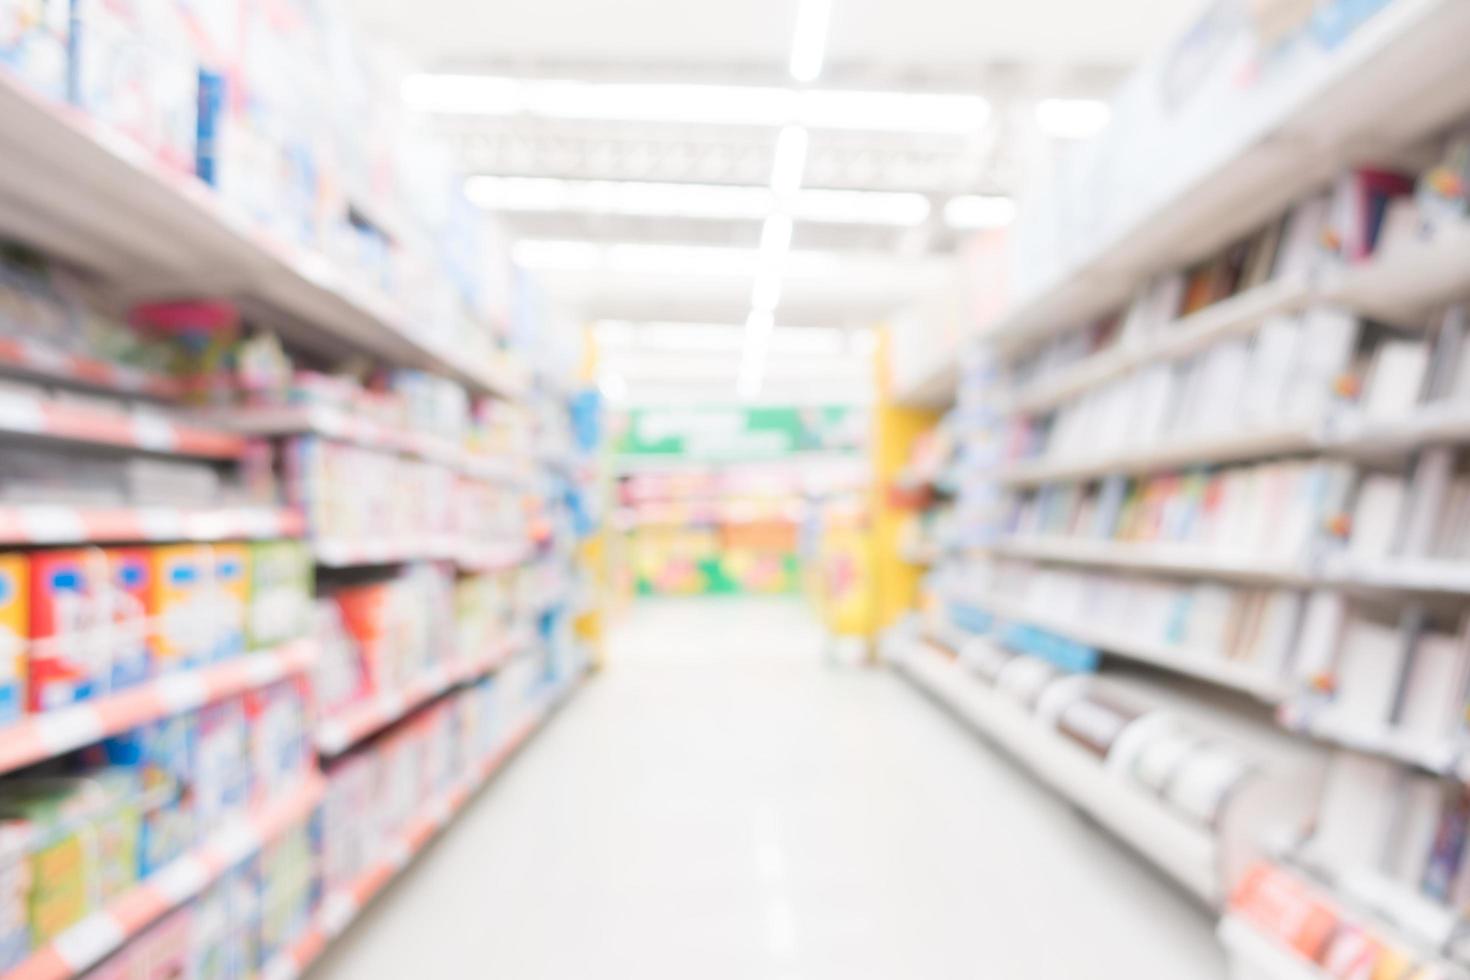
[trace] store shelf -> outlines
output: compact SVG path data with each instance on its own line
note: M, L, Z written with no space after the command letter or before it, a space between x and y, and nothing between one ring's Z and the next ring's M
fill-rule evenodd
M1209 652L1192 652L1185 648L1141 641L1118 633L1094 628L1073 619L1041 614L999 597L983 594L963 596L960 601L982 608L1002 619L1025 623L1097 649L1113 657L1157 667L1169 672L1194 678L1216 686L1242 692L1266 703L1278 703L1288 695L1289 689L1283 681L1266 676L1258 669Z
M130 289L236 295L265 304L283 315L283 320L317 338L368 350L394 363L434 370L456 377L480 391L513 397L525 388L516 370L470 364L449 340L430 339L402 307L318 254L264 233L221 201L211 189L192 175L167 170L131 141L116 135L78 110L38 96L7 72L0 72L0 149L7 163L0 173L0 229L49 252L88 266Z
M1209 553L1193 547L1156 543L1134 543L1046 537L1013 537L996 542L989 550L1003 556L1047 562L1148 571L1164 574L1228 580L1305 586L1316 581L1316 576L1305 566Z
M198 895L221 876L297 823L303 822L321 799L325 781L313 773L276 799L219 828L205 842L133 887L101 910L73 926L5 975L5 980L59 980L78 976L104 959L165 914Z
M1470 51L1459 41L1470 33L1470 8L1457 0L1398 0L1372 16L1328 55L1301 66L1272 88L1264 85L1243 94L1233 122L1216 134L1207 151L1196 152L1140 198L1130 213L1113 216L1074 257L1014 300L1012 306L984 331L985 338L1013 350L1087 321L1121 305L1147 275L1156 270L1177 268L1251 231L1360 156L1362 145L1385 149L1404 146L1458 120L1470 106L1470 93L1453 82L1470 68Z
M1325 297L1369 316L1402 326L1422 326L1428 315L1449 302L1470 297L1470 226L1463 225L1446 228L1438 235L1392 244L1368 262L1338 270L1322 290Z
M254 540L302 537L306 524L300 512L287 509L249 508L191 509L152 507L77 507L36 505L0 505L0 545L31 545L40 546L85 543L162 542L210 542L234 540Z
M1274 430L1250 431L1226 435L1173 440L1163 445L1087 458L1025 461L1007 467L998 474L999 482L1012 486L1034 486L1052 482L1089 480L1111 475L1136 475L1195 466L1216 465L1321 450L1322 441L1315 427L1293 426Z
M246 448L246 440L235 434L180 424L157 411L145 410L108 409L35 394L26 394L0 389L0 436L14 436L84 445L119 447L143 452L223 460L238 458Z
M429 802L399 833L385 855L349 885L324 897L314 922L302 937L261 972L262 980L293 980L305 973L335 939L344 933L371 901L404 870L439 832L446 828L480 788L490 780L575 690L580 680L574 679L513 728L499 747L459 784Z
M466 475L492 481L519 483L530 479L529 462L523 458L475 453L441 436L397 428L371 419L355 417L342 410L326 406L298 406L230 408L205 416L213 422L241 433L257 436L282 436L312 434L373 449L407 455L452 467Z
M1374 729L1367 729L1358 724L1345 722L1322 709L1327 706L1300 702L1283 704L1278 713L1278 721L1289 731L1358 752L1391 759L1437 775L1454 774L1465 759L1464 746L1452 739L1436 740L1384 726Z
M1385 559L1378 562L1356 563L1349 560L1337 563L1330 563L1323 577L1327 583L1361 590L1403 592L1425 594L1470 595L1470 562L1434 559Z
M125 395L144 395L156 398L171 398L180 394L180 387L173 379L88 357L73 354L32 339L0 336L0 372L36 379L53 381Z
M13 771L93 743L152 721L197 708L308 670L315 660L316 646L311 640L297 640L272 649L251 652L218 664L168 675L82 704L31 716L0 729L0 773Z
M533 546L527 541L472 543L449 536L424 536L407 539L384 538L355 541L336 539L315 539L312 543L315 559L322 567L345 568L423 561L440 561L453 562L466 571L489 572L516 567L529 559L534 552Z
M1008 408L1011 412L1029 414L1045 412L1144 365L1187 358L1234 335L1252 331L1267 317L1304 308L1313 297L1313 290L1305 277L1289 277L1267 283L1179 319L1161 329L1159 335L1135 346L1116 348L1093 355L1034 384L1014 398Z
M1235 915L1225 915L1217 930L1219 938L1238 965L1237 972L1231 975L1244 980L1329 980L1330 975L1310 960L1288 947L1261 933L1247 921Z
M457 686L495 671L514 656L525 644L524 639L516 638L485 655L449 664L439 664L403 689L384 693L319 721L314 741L319 753L325 756L336 756Z
M954 661L917 642L899 640L904 646L896 665L916 685L940 701L981 734L1011 754L1042 781L1083 810L1206 903L1214 905L1221 899L1216 842L1208 832L1181 819L1153 798L1132 789L1101 766L1095 756L1042 725L1018 705L993 692Z

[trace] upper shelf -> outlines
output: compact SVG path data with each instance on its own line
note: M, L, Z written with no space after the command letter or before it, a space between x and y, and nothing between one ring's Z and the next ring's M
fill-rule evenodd
M1006 349L1023 346L1103 314L1124 301L1145 277L1195 259L1250 231L1347 165L1406 145L1450 124L1470 109L1470 89L1459 82L1470 69L1470 6L1458 0L1394 0L1320 61L1304 65L1275 90L1257 92L1252 112L1242 113L1233 133L1215 133L1207 152L1178 151L1191 156L1125 215L1117 215L1073 259L1019 298L983 334Z
M321 339L354 345L394 363L447 373L478 391L514 397L523 387L512 371L499 364L468 364L451 343L418 330L406 312L383 292L358 281L323 256L262 232L232 210L207 186L192 175L168 171L131 142L98 125L78 110L46 100L0 69L0 206L0 231L93 269L137 296L196 293L233 296L261 303L285 317L291 326L317 334Z

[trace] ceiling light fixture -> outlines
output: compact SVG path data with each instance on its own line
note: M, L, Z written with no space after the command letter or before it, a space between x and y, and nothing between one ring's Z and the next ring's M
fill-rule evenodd
M796 81L805 84L815 81L821 75L825 54L831 10L831 0L800 0L797 13L789 66L791 75Z
M1058 139L1079 140L1095 136L1107 126L1111 117L1111 108L1106 102L1094 99L1053 98L1043 100L1036 105L1036 118L1038 126L1045 135Z
M465 179L465 194L472 203L489 210L518 213L575 213L640 217L672 217L732 221L759 221L771 213L776 198L769 187L661 182L616 181L477 175ZM791 210L795 219L822 223L910 227L924 223L930 213L930 201L922 194L911 192L817 189L802 189L793 196Z
M1017 208L1013 199L1002 195L965 195L952 198L945 204L943 214L946 225L955 230L977 230L998 228L1008 226L1014 220Z
M738 390L741 397L748 400L758 397L762 388L766 355L774 325L774 318L771 313L755 310L747 318L744 349L738 383Z
M775 147L770 190L779 198L778 203L783 203L793 196L800 190L804 175L809 144L809 133L801 126L791 125L783 128L778 135Z
M983 97L970 94L823 89L801 90L783 87L666 83L615 83L513 78L499 76L418 74L406 77L400 89L404 103L412 109L429 113L502 117L520 115L556 119L779 127L795 121L810 128L966 135L979 130L990 116L990 104Z

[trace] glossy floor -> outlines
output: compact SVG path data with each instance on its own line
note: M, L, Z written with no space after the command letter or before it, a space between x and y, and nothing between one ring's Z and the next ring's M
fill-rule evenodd
M1226 974L1207 916L1116 844L887 672L825 665L820 631L801 605L783 600L654 602L636 607L614 635L609 668L588 684L423 858L373 906L320 965L317 976L331 980L502 978L506 980L930 980L1217 980Z

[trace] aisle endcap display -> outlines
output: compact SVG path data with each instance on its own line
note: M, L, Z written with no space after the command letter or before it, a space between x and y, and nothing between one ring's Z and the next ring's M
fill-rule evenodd
M0 728L0 773L10 772L146 724L207 705L312 669L317 649L313 640L301 639L270 649L255 651L215 665L168 674L128 689L68 707L26 716L20 721Z
M62 980L77 976L100 962L169 911L200 894L221 875L255 853L292 826L307 820L322 796L325 782L317 775L299 777L297 784L244 816L215 830L204 842L146 878L105 907L67 930L6 975L6 980Z
M208 510L155 507L79 507L37 504L0 505L0 545L29 545L94 544L140 542L218 542L234 540L253 541L302 537L305 532L305 518L295 509L238 507Z

